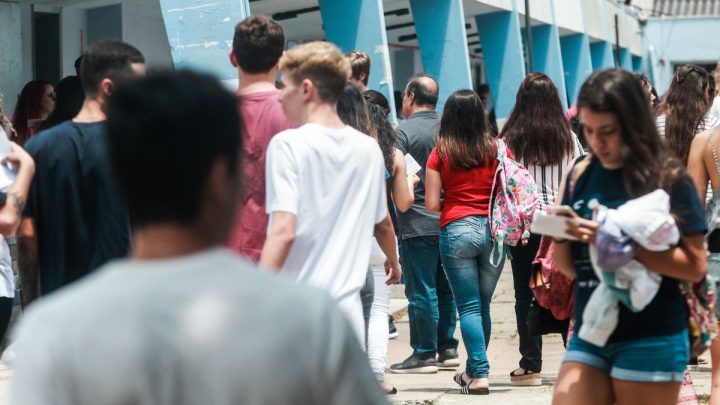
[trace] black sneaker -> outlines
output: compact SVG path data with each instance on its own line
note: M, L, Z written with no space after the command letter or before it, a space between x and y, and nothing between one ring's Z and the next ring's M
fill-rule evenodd
M433 374L438 372L438 369L435 356L424 358L422 358L414 354L401 363L395 364L390 367L390 372L398 374Z
M398 338L399 335L396 327L394 323L394 320L392 316L389 316L389 339L394 339Z
M441 368L454 368L460 366L459 356L456 349L447 349L439 353L437 359L437 366Z

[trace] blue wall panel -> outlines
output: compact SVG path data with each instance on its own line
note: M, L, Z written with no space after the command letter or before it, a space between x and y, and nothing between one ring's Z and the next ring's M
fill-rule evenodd
M572 105L575 102L581 86L585 80L593 71L589 40L586 34L574 34L566 36L560 38L565 74L568 99Z
M532 27L533 57L533 65L532 70L536 72L543 72L551 78L558 90L564 108L567 108L567 104L565 78L565 76L557 26L544 24Z
M591 56L593 70L616 67L615 66L613 51L612 46L608 42L604 41L593 43L590 44Z

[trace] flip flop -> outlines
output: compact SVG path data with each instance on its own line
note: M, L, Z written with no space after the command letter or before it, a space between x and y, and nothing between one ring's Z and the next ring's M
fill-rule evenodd
M458 384L460 387L464 387L468 384L464 381L463 376L465 373L466 372L462 372L460 373L456 373L453 378L454 382Z
M470 389L468 384L460 389L460 393L464 395L489 395L490 391L489 388Z

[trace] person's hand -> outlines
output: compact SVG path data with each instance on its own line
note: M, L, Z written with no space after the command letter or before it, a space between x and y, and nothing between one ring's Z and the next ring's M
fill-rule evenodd
M566 222L567 227L566 232L570 235L584 242L594 245L596 240L596 235L599 224L598 222L589 220L576 216L575 218L569 219Z
M385 272L388 277L386 281L386 285L391 285L396 283L400 281L402 275L402 271L400 263L396 260L393 262L386 260L385 263Z
M411 175L413 176L408 176L407 181L408 179L408 184L411 191L415 189L419 183L420 182L420 178L416 175Z
M3 161L3 163L8 162L19 165L19 170L28 170L33 174L35 169L35 164L33 159L24 149L14 142L10 142L11 148L11 152L7 155Z

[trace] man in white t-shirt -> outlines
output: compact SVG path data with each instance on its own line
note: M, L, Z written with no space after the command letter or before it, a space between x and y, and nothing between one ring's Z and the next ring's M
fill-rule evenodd
M290 49L279 61L284 87L280 96L282 107L288 121L303 124L300 128L283 131L273 138L268 148L266 166L266 205L270 220L267 238L260 261L262 268L277 269L301 283L323 288L335 298L355 329L360 342L364 341L365 330L359 291L365 283L369 264L373 233L387 257L386 270L391 284L399 279L401 271L396 252L396 242L391 220L388 214L384 180L385 168L382 154L376 140L343 124L336 112L337 100L350 75L349 63L334 45L323 42L313 42Z
M387 404L347 320L327 294L257 270L251 263L223 248L232 228L240 194L241 148L236 98L211 77L189 72L160 72L115 90L108 112L107 134L110 160L120 190L127 199L133 230L131 259L115 261L32 306L18 332L12 403L28 405L64 404L144 405Z

